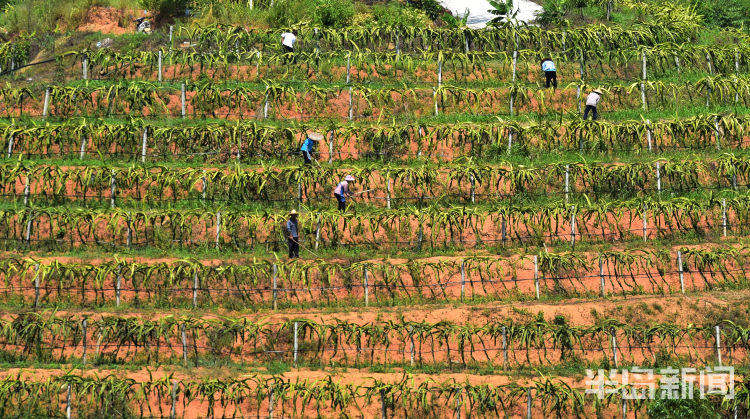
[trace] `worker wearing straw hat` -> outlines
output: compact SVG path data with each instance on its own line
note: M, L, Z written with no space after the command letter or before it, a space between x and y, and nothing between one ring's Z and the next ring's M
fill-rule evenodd
M347 175L344 180L339 183L335 188L333 192L336 199L338 203L338 209L341 211L345 211L346 207L346 197L354 195L354 193L350 190L349 186L349 182L354 182L355 178L351 175Z
M322 141L324 137L319 133L313 132L308 135L300 150L305 161L305 164L310 164L312 161L312 154L316 147L316 143Z
M288 244L289 258L299 258L299 251L300 247L299 236L299 229L298 214L296 210L292 210L289 214L289 219L286 224L286 232Z
M587 120L589 112L592 111L592 120L597 120L598 118L597 106L602 96L602 92L599 88L595 89L587 96L586 105L583 118L585 120Z

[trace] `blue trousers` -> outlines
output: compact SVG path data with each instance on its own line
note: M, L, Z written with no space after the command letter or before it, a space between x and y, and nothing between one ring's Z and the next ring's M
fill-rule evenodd
M338 203L338 209L341 211L345 211L346 207L346 204L345 197L339 194L334 194L335 197Z
M583 119L586 120L590 111L592 112L592 120L596 120L598 119L598 115L597 108L596 106L586 105L586 106Z

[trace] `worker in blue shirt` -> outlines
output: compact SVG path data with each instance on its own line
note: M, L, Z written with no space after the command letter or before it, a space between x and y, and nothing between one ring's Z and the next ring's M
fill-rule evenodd
M323 140L323 135L319 133L310 133L307 137L302 146L300 150L306 164L310 164L312 161L312 154L316 146L316 143Z
M557 86L556 68L554 62L550 58L546 58L541 61L541 67L545 74L545 80L546 88L549 88L551 83L556 90Z

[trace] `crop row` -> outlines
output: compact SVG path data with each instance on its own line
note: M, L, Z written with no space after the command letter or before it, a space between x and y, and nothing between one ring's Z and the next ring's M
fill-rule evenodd
M747 68L750 57L750 47L743 45L725 47L663 44L650 47L605 51L587 55L580 51L550 52L535 50L523 50L513 52L434 52L424 51L414 54L391 52L339 51L323 53L301 52L295 54L294 61L286 53L253 51L230 51L215 53L202 51L172 50L121 52L108 49L84 50L71 56L76 63L79 59L86 68L87 78L112 78L116 76L134 79L178 81L206 76L216 80L263 80L298 79L325 80L331 82L371 82L395 79L415 82L497 80L512 81L516 77L523 82L534 82L540 80L539 62L550 57L555 61L561 81L582 78L590 80L641 79L645 69L647 78L678 73L735 74ZM61 58L61 64L71 57L69 53ZM71 76L82 77L82 72Z
M526 122L499 120L489 123L462 123L452 124L427 122L383 124L314 122L307 124L272 125L246 121L169 124L133 119L112 122L93 119L67 119L57 122L23 120L0 122L2 154L11 157L26 155L35 158L63 156L101 156L104 160L116 156L145 161L155 159L159 161L198 159L226 161L231 158L241 161L258 158L299 156L299 148L308 131L326 132L326 138L317 152L327 159L381 159L426 157L433 159L467 157L489 158L512 152L526 154L562 150L600 152L638 151L686 149L746 148L748 141L750 118L745 114L702 114L689 118L657 121L635 120L619 122L574 120L554 122Z
M247 375L240 379L199 379L177 380L170 376L139 381L110 375L93 377L73 374L58 375L43 379L30 374L9 375L0 381L0 415L7 417L66 417L67 413L83 418L117 417L154 418L275 417L298 417L315 415L319 417L436 417L519 417L533 413L542 417L566 417L617 416L623 411L646 414L648 398L624 398L626 394L643 390L633 385L619 386L605 385L602 389L603 397L597 398L595 389L573 387L564 381L547 378L531 379L528 383L488 384L473 384L452 379L441 381L427 379L420 382L408 374L400 380L365 379L355 384L329 376L317 380L276 376ZM705 395L712 408L726 416L746 413L749 408L747 383L738 379L733 399L710 394ZM696 398L700 390L695 387Z
M673 3L629 2L623 2L623 7L634 10L651 19L645 23L637 23L627 28L617 25L592 24L574 28L547 29L529 25L506 25L492 29L404 27L352 27L340 29L305 26L298 28L298 51L355 49L360 50L392 50L417 51L433 49L463 51L470 50L493 51L511 51L515 49L540 49L547 48L552 50L583 49L591 51L629 48L635 45L653 45L670 42L683 43L696 36L701 27L701 20L692 9ZM247 28L219 25L210 25L205 27L179 28L176 36L196 43L200 49L215 48L221 50L258 48L263 49L277 49L282 29L267 29Z
M493 87L478 87L441 84L434 87L397 85L376 87L365 85L319 85L315 83L285 84L274 81L242 85L224 86L207 80L175 87L152 82L85 83L78 85L53 86L40 93L28 88L0 87L0 111L7 116L90 116L95 117L123 115L156 117L160 116L201 118L216 117L235 119L294 119L327 118L341 119L426 116L444 114L470 114L487 115L537 113L544 114L580 111L587 90L596 87L579 80L568 84L556 92L517 84ZM682 106L750 105L750 77L744 76L709 76L682 83L647 81L628 84L607 84L600 86L606 98L599 107L602 112L638 109L674 110Z
M506 257L470 256L432 261L419 259L402 261L386 260L370 260L346 263L333 260L235 260L216 265L195 260L177 260L169 262L142 262L120 259L91 263L54 260L46 261L7 257L0 260L0 278L4 284L0 292L5 305L31 307L67 305L93 307L129 305L140 307L222 307L236 309L307 305L330 306L345 304L387 305L399 301L442 301L462 298L521 299L562 296L655 293L673 293L677 291L747 287L750 277L748 248L723 247L700 249L682 247L675 253L663 249L656 251L604 251L592 254L543 252Z
M424 321L351 322L339 319L329 323L299 317L273 322L228 317L212 318L165 316L155 320L125 316L80 317L29 312L0 319L0 353L7 359L68 363L82 361L150 364L179 363L258 362L280 359L317 365L347 365L356 366L380 364L422 365L438 363L468 365L485 364L504 368L572 362L606 365L632 364L643 366L663 367L676 360L688 361L692 365L722 359L725 364L745 365L750 360L750 329L727 320L709 325L662 323L640 325L608 319L589 325L570 325L562 315L549 322L541 318L528 321L488 321L483 324L459 324L447 321L432 323Z
M417 251L426 246L430 247L495 245L516 242L523 244L568 241L575 246L575 240L589 242L673 237L687 234L704 236L729 232L733 235L745 235L750 224L750 196L740 195L722 200L707 198L679 198L659 200L599 201L570 206L561 201L533 205L503 202L488 206L431 206L422 208L374 209L370 211L304 210L300 217L305 247L367 245L381 248L416 247ZM16 247L20 244L55 246L102 245L111 246L193 246L198 245L222 247L272 246L275 251L279 245L286 242L282 227L287 217L284 211L244 211L227 208L178 210L168 209L148 210L96 209L61 206L9 208L0 210L0 238L6 247Z
M421 201L465 202L488 201L510 198L567 197L585 194L588 198L617 197L621 199L640 194L710 191L746 189L750 182L750 157L725 154L715 159L659 160L649 163L626 163L618 164L575 162L563 162L537 167L508 164L486 165L470 162L446 163L437 165L427 164L416 167L374 164L363 167L271 166L220 169L130 166L82 166L78 167L30 164L21 162L0 164L0 197L22 199L26 202L107 201L112 207L123 201L145 201L155 206L162 202L195 201L227 203L266 202L280 202L287 205L296 201L304 203L330 201L333 188L346 175L354 175L360 191L370 191L358 197L358 201L389 207Z

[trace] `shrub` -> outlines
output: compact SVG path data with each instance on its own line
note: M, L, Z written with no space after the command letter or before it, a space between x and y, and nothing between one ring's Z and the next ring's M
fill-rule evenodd
M420 27L426 27L429 23L429 17L422 11L417 9L401 7L397 2L392 2L385 5L373 5L373 11L372 22L382 26Z
M703 400L698 398L690 399L662 399L658 397L661 395L661 390L657 389L657 398L649 402L647 408L648 417L668 419L689 419L698 418L707 419L720 418L721 416L710 403L708 400Z
M257 7L250 9L247 3L228 1L204 0L195 0L192 10L196 17L195 22L200 25L207 25L219 23L237 25L241 26L251 24L255 26L260 26L265 23L268 9Z
M139 0L139 5L144 9L154 12L161 17L171 17L184 15L189 3L189 0Z
M543 4L543 10L536 13L536 22L543 26L553 26L566 25L566 20L564 17L566 13L564 1L558 0L545 0Z
M438 1L434 0L408 0L408 3L413 7L420 10L424 11L430 19L435 20L439 18L445 13L445 9Z
M744 22L746 26L750 21L748 17L750 14L750 2L743 3L739 0L703 0L701 1L693 0L693 4L696 8L696 12L704 16L706 23L713 26L724 27L740 27Z
M314 0L279 0L275 2L273 7L269 9L267 20L270 27L288 27L306 20L310 21L316 12L316 4Z
M316 22L325 27L330 27L337 28L346 26L350 24L355 14L355 8L352 0L318 0L315 14L316 18Z

